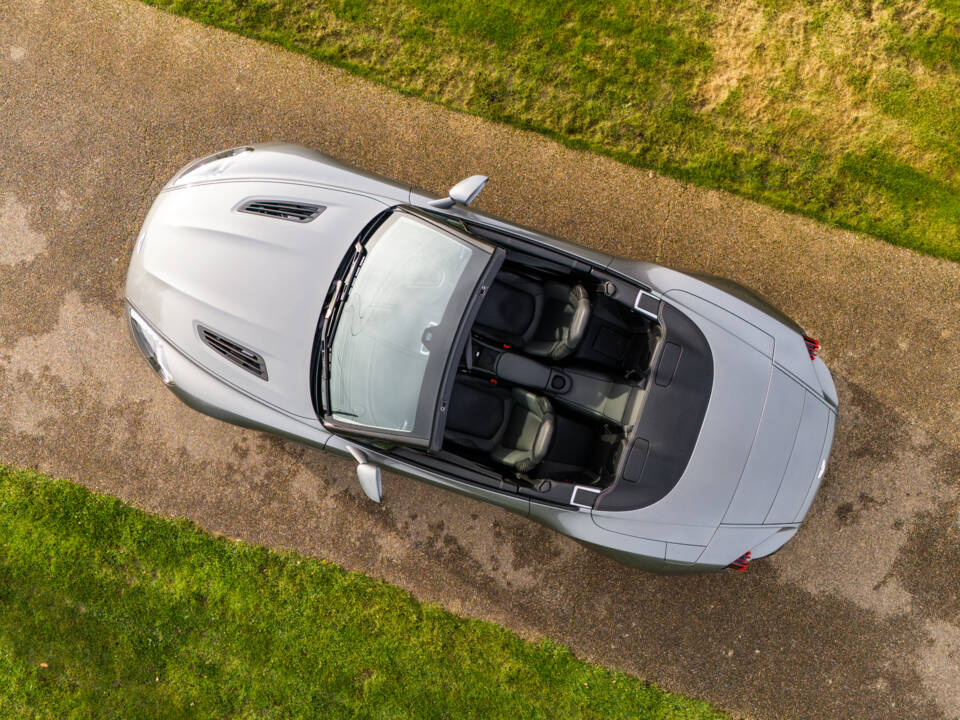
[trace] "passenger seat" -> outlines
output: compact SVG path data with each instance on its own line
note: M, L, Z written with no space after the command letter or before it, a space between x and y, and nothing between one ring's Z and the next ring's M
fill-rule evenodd
M548 399L519 388L508 390L476 378L461 376L456 380L448 408L444 440L468 448L486 452L493 460L523 473L528 472L538 465L547 454L554 434L555 415Z

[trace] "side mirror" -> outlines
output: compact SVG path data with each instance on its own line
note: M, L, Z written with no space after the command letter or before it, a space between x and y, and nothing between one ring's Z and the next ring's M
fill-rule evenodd
M382 488L381 471L378 466L368 463L364 463L357 466L357 473L360 485L367 497L375 502L380 503L382 495Z
M360 450L352 446L348 445L347 450L357 463L357 475L361 488L367 497L375 502L380 503L382 496L382 486L381 471L379 467L369 462L365 454Z
M467 206L474 200L484 187L488 180L488 177L483 175L473 175L459 182L449 190L448 197L434 200L429 203L431 206L443 208L451 207L456 203L460 203Z

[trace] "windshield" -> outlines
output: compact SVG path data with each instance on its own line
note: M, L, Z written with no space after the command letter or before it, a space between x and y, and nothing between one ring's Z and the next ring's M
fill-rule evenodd
M386 220L366 244L366 251L342 307L331 344L329 378L329 407L324 410L339 424L359 425L375 430L410 434L427 437L444 366L464 309L491 255L489 250L448 233L412 215L396 213Z

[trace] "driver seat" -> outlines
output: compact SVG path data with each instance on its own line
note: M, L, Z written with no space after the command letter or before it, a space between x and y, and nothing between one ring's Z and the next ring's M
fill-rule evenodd
M495 341L511 345L531 355L545 357L555 360L562 359L575 351L586 332L591 308L588 291L580 284L572 286L556 281L539 282L508 271L503 271L498 274L480 308L475 325L477 332Z
M528 472L538 465L547 454L553 438L556 420L551 404L546 398L519 388L505 389L476 378L461 376L456 380L449 404L444 439L460 446L485 452L495 461L522 473Z

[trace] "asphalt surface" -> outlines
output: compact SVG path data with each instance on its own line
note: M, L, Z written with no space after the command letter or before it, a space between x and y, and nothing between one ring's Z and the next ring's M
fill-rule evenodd
M960 710L960 267L722 194L696 188L408 98L287 52L199 26L127 0L0 0L0 459L42 469L164 515L190 518L213 532L321 557L386 580L459 613L500 622L527 637L549 636L588 658L753 718L957 718ZM833 456L820 494L802 531L781 553L741 574L678 578L653 576L625 568L519 517L397 477L386 477L384 505L365 502L347 462L195 414L166 392L132 347L120 313L127 258L150 201L172 173L192 158L229 146L273 139L302 143L363 167L439 192L474 171L492 176L478 207L607 251L722 274L757 288L818 336L840 392L841 412Z

